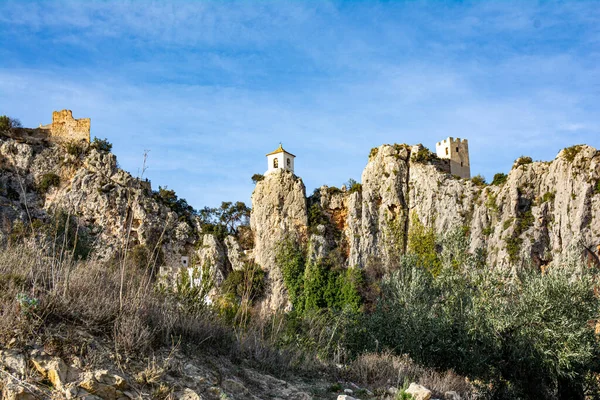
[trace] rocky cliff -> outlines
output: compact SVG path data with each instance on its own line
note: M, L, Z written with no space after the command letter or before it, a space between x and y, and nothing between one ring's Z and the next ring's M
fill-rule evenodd
M0 137L0 216L2 220L2 239L15 238L20 231L37 230L57 222L52 218L58 211L76 219L81 242L86 235L101 257L111 257L125 250L141 246L155 252L159 251L168 259L177 259L180 254L187 253L198 239L198 220L192 215L185 216L173 209L173 205L153 193L149 182L135 177L117 167L116 157L108 151L85 144L65 144L61 145L46 141L32 130L22 132L16 137Z
M421 157L426 150L421 147L383 145L373 151L362 176L362 188L353 192L347 191L323 196L324 190L319 191L322 207L333 223L342 226L345 240L349 245L348 266L368 267L371 260L376 259L385 265L393 264L395 255L405 252L414 218L440 235L454 228L462 228L471 238L471 250L485 249L488 265L499 266L531 262L536 268L547 264L571 248L579 246L590 258L596 256L600 242L600 152L588 146L577 146L562 150L552 162L532 162L527 157L517 160L506 178L490 186L476 180L458 179L446 172L433 155ZM341 224L338 215L345 215Z
M255 247L253 253L255 262L263 268L267 273L269 284L267 290L267 308L274 310L287 308L288 304L281 271L276 264L275 260L279 244L284 240L288 238L297 242L305 242L306 238L308 225L305 190L302 180L286 170L276 170L266 176L264 180L258 182L252 196L252 211L250 223L254 234Z
M290 233L307 244L309 258L322 257L336 250L344 256L346 267L394 269L400 255L405 253L415 224L431 228L440 236L453 229L462 229L470 238L472 252L478 250L486 257L488 266L507 267L516 264L526 264L536 268L543 268L574 248L590 261L597 264L600 248L600 152L593 148L583 145L562 150L552 162L533 162L527 157L519 158L508 175L499 177L494 184L486 184L478 179L468 180L452 176L444 163L422 146L384 145L372 150L362 176L362 183L343 189L322 187L304 201L302 182L290 174L274 174L258 184L253 196L252 227L256 235L256 261L270 272L273 287L283 287L275 260L278 241ZM318 212L325 216L326 220L312 217Z
M470 236L472 252L479 248L490 266L505 267L516 264L530 264L540 269L577 247L588 260L597 263L600 240L600 152L583 144L562 150L552 162L533 162L526 157L517 160L509 174L491 184L458 178L448 173L447 165L421 146L383 145L372 150L362 176L362 183L343 189L321 187L308 197L301 179L287 171L275 171L257 183L252 198L251 226L255 248L241 246L233 237L203 235L199 215L172 199L153 191L149 183L118 168L115 156L102 147L86 144L81 147L50 142L34 130L23 129L18 135L0 136L0 236L4 241L19 238L19 233L30 230L34 233L55 222L52 217L59 211L76 218L78 228L95 243L100 256L108 258L128 249L141 247L164 254L166 264L179 265L179 255L191 255L196 264L209 263L221 283L231 270L242 270L247 260L252 259L267 272L268 281L266 306L271 309L284 309L289 306L280 270L276 261L279 244L287 238L299 243L307 250L309 259L321 258L336 251L346 267L395 269L400 255L406 252L415 223L431 228L439 235L459 227Z

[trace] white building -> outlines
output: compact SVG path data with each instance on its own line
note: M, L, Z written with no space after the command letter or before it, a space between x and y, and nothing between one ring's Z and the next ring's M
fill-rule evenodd
M294 174L294 161L295 155L292 154L283 149L281 143L278 148L274 151L266 155L268 160L268 169L265 174L265 175L277 170L281 169L290 171Z
M450 171L452 175L456 175L462 178L470 179L470 167L468 143L467 139L453 138L449 136L449 138L437 143L436 146L436 152L438 157L442 159L446 159L450 160Z

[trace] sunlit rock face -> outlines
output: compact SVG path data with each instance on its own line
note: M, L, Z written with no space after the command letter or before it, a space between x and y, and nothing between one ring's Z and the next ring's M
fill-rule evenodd
M282 274L276 262L276 256L279 244L286 238L302 243L306 242L307 228L307 213L305 187L302 180L289 171L283 170L276 170L265 176L264 180L258 182L252 196L252 212L250 222L254 235L255 246L253 254L255 262L267 272L268 280L266 299L263 306L271 310L281 310L288 308L288 301L283 282Z

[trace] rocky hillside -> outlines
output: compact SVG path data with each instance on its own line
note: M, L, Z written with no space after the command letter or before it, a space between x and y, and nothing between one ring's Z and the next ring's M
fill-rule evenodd
M12 135L0 137L0 214L3 240L18 239L20 235L30 230L41 231L55 223L58 213L76 219L79 243L85 242L105 258L113 256L120 250L140 246L156 253L160 250L161 257L174 258L189 251L198 239L198 219L173 198L167 198L152 190L150 182L133 176L118 167L116 156L110 152L110 144L102 142L54 144L38 131L21 129Z
M310 258L323 257L335 250L342 254L347 267L394 269L399 256L407 251L413 231L423 227L432 229L438 236L455 229L460 229L471 237L471 252L478 251L490 266L506 267L516 264L529 264L537 268L543 268L571 249L576 249L590 261L597 263L600 249L600 151L584 145L563 149L552 162L534 162L528 157L519 158L508 175L499 174L491 185L477 178L470 180L459 179L447 173L442 161L422 146L383 145L372 150L362 176L362 185L357 183L349 188L322 187L304 201L304 188L301 179L287 172L271 174L258 183L253 195L252 227L257 238L255 252L257 262L271 271L274 288L281 285L275 261L278 244L286 235L307 246Z
M75 219L78 242L85 242L105 259L125 250L141 249L167 265L179 265L180 255L191 255L194 263L212 266L218 284L234 269L244 269L244 263L252 259L266 271L269 282L265 304L272 310L288 306L282 275L276 261L279 245L285 239L291 239L307 249L308 258L314 260L336 253L346 267L375 268L385 271L395 269L400 255L406 252L415 229L430 229L438 235L459 228L471 237L471 252L479 252L491 266L507 267L516 264L530 263L537 268L543 268L570 249L579 248L589 260L597 263L600 240L600 156L596 149L583 145L562 150L552 162L533 162L527 157L519 158L508 175L498 175L491 185L477 179L465 180L450 175L445 164L422 146L384 145L371 150L361 181L347 188L321 187L308 197L301 179L286 171L274 172L258 182L252 197L251 236L241 247L238 239L226 234L208 234L199 215L171 190L153 191L149 182L121 170L107 142L97 141L90 144L54 144L38 130L20 129L0 137L0 209L2 240L16 240L30 231L39 236L57 222L57 214Z

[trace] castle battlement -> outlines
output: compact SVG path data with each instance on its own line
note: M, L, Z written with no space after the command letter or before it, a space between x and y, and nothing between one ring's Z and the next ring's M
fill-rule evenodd
M49 135L52 140L60 142L81 141L90 142L90 138L91 122L90 118L77 119L73 118L72 111L67 109L59 111L54 111L52 117L52 123L44 126L40 125L39 128L49 131Z
M470 178L470 164L469 155L468 140L459 138L448 137L448 138L436 144L436 153L439 158L450 160L450 169L451 174L459 176L462 178Z
M442 141L437 143L437 146L442 146L440 145L445 144L449 143L452 144L459 143L468 144L468 140L466 139L457 138L455 139L452 137L448 137L450 138L445 139Z

